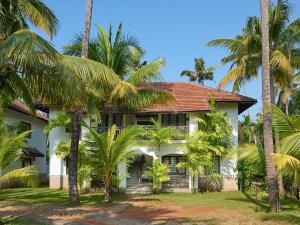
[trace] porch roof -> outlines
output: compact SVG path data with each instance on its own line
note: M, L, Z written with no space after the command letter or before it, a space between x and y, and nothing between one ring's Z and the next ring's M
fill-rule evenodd
M230 92L225 91L208 87L201 85L189 82L159 82L147 84L145 87L152 89L156 89L167 90L173 94L175 98L175 102L171 104L157 104L153 106L137 110L131 110L124 108L108 108L103 111L113 111L113 113L157 113L180 112L189 112L206 111L210 111L210 106L209 102L212 97L216 103L230 103L230 102L238 104L238 112L239 114L246 110L257 102L257 100L246 96L234 94Z

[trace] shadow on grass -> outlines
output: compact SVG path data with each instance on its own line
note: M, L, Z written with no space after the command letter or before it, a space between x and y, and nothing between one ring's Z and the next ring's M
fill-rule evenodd
M296 224L299 225L300 223L300 216L293 215L291 214L287 214L279 213L277 214L269 213L264 215L260 218L264 221L272 220L273 221L279 221L292 224Z

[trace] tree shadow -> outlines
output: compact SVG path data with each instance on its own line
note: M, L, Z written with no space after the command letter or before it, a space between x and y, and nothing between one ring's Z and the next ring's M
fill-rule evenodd
M284 222L286 223L299 225L300 223L300 216L293 215L291 214L287 214L279 213L277 214L269 213L267 214L266 214L261 217L263 221L269 221L267 220L278 221Z

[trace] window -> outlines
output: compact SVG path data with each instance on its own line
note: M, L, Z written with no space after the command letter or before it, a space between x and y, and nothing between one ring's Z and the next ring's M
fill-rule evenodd
M220 174L220 165L221 157L217 155L214 155L212 161L212 167L205 167L205 175L209 175L213 173Z
M175 166L180 162L182 162L183 159L182 156L163 156L162 158L162 162L169 165L170 167L170 173L168 174L173 175L185 175L186 173L185 169L179 169Z
M212 169L213 173L221 174L220 173L220 165L221 157L216 155L213 157L213 171Z
M30 131L31 129L31 124L27 122L23 121L21 121L20 124L20 132ZM30 133L25 137L27 138L31 138L31 133Z
M153 125L153 122L152 124L151 119L157 120L158 116L155 114L149 115L145 114L147 115L143 114L138 114L137 116L136 114L137 124L140 125Z
M32 165L34 161L34 158L22 158L22 168Z
M113 114L113 124L114 124L118 127L122 127L123 125L123 115L121 114Z
M186 114L184 113L180 113L176 114L163 114L162 117L162 125L165 126L186 126Z

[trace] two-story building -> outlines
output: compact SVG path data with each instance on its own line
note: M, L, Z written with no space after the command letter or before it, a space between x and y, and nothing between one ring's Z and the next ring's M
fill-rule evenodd
M36 165L38 168L42 176L45 180L48 179L48 168L46 160L47 141L47 137L44 133L44 128L48 122L48 117L43 111L36 110L35 115L29 107L18 100L14 100L9 106L4 109L5 120L9 124L16 124L18 123L22 125L22 131L29 130L33 131L26 137L27 146L22 149L23 154L20 160L15 163L14 168L22 168L31 165Z
M151 118L159 120L163 126L171 126L186 134L191 134L198 130L198 123L196 119L201 113L210 111L210 99L213 98L216 104L216 109L222 111L226 112L233 129L234 142L238 144L238 115L256 103L256 100L245 96L238 95L192 83L184 82L161 82L148 84L151 88L169 90L175 97L175 102L171 104L161 104L146 108L140 109L135 111L122 108L117 108L104 110L101 124L90 124L100 131L105 131L112 125L109 123L116 124L120 129L134 124L141 125L151 129ZM119 175L121 178L120 187L125 189L127 193L146 193L151 182L144 175L145 171L152 165L153 160L160 158L161 161L170 165L170 180L162 185L169 190L178 191L188 191L191 187L191 178L186 170L177 168L176 164L181 161L185 151L182 146L186 141L177 137L172 143L161 146L161 152L159 157L151 145L136 146L134 150L136 154L135 161L128 166L125 161L118 166ZM58 158L55 153L56 147L60 140L70 140L70 134L67 133L65 128L56 128L49 133L50 155L50 188L58 188L67 187L67 181L66 164L65 160ZM236 157L226 161L221 157L216 157L214 161L214 172L219 173L223 178L223 191L237 190L237 186ZM55 117L59 109L50 106L49 113L49 119Z

